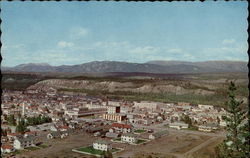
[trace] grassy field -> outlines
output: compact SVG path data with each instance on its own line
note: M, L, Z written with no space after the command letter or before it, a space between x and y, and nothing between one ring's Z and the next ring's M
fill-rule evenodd
M115 141L121 141L121 138L117 138L115 139L113 140Z
M146 142L146 140L140 139L138 139L136 143L137 144L141 144Z
M142 129L138 129L133 132L138 133L143 133L147 131Z
M80 151L85 152L96 155L103 155L103 151L94 149L92 146L87 146L89 147L84 147L76 149L76 150Z
M84 147L76 149L76 150L88 153L95 155L103 155L104 153L104 151L94 149L92 146L86 146L88 147ZM113 153L114 152L116 152L120 150L121 149L112 148L110 151Z
M39 147L31 146L26 148L25 149L33 151L34 150L36 150L41 149Z

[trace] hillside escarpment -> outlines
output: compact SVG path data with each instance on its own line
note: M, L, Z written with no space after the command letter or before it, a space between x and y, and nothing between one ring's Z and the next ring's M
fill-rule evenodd
M187 82L182 82L184 83L177 84L166 82L158 82L154 81L145 83L121 82L111 81L104 81L82 80L76 80L56 79L48 79L50 80L45 80L41 81L30 87L28 88L37 88L46 86L47 87L51 87L57 89L80 89L102 91L115 92L122 91L126 92L143 93L169 93L177 95L189 94L206 95L210 95L215 94L214 90L207 87L198 86L194 84Z

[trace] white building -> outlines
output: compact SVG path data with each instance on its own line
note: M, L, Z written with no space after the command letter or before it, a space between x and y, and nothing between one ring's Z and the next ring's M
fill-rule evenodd
M137 141L137 136L134 134L130 133L126 133L121 136L121 141L129 143L136 143Z
M156 102L140 101L142 102L134 102L134 107L137 108L145 108L151 110L156 110L158 106L158 103Z
M220 124L219 125L223 127L226 127L227 126L226 121L222 120L220 120Z
M204 109L209 110L213 110L214 109L213 105L204 105L200 104L197 106L201 109L203 109L206 110Z
M108 114L111 114L120 113L120 106L107 106L107 110Z
M169 126L170 128L174 128L179 130L182 129L187 129L188 128L188 124L181 122L173 122L175 123L170 123Z
M202 125L198 126L198 130L201 131L210 132L214 130L218 129L218 126L213 124L205 124L207 125Z
M108 101L108 105L111 106L120 106L120 102L118 101Z
M97 150L106 151L113 149L112 148L111 144L109 142L102 140L98 140L94 142L93 143L93 148Z
M18 138L14 140L14 148L18 150L26 148L31 146L35 146L34 141L34 137L29 137L25 138Z

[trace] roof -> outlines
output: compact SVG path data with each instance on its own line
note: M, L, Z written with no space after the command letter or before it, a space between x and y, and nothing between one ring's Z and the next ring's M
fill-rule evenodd
M27 142L31 141L34 141L35 137L33 136L29 136L31 137L19 137L15 140L17 140L21 142L29 141Z
M107 132L105 136L111 138L117 138L119 134L110 132Z
M137 135L130 133L125 133L123 134L122 135L122 136L135 137L137 137Z
M64 129L68 129L69 127L65 125L58 128Z
M7 136L16 136L20 135L20 133L7 133Z
M13 147L14 146L7 144L5 144L0 147L3 149L12 149Z
M123 128L132 128L132 126L127 124L114 123L113 122L112 127Z
M110 143L104 140L97 140L92 143L105 144L107 145L110 144Z
M30 132L25 132L25 134L32 135L36 135L37 132L35 131L28 131Z

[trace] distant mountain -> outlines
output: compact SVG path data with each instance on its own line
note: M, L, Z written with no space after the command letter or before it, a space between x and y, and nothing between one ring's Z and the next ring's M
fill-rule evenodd
M163 66L176 65L180 65L184 64L186 65L190 65L202 68L206 68L208 72L217 72L215 71L222 72L248 72L247 62L241 61L211 61L195 62L177 61L168 61L160 60L156 60L154 61L150 61L146 63L159 65Z
M27 72L45 72L68 73L96 73L119 72L128 72L151 73L162 73L160 74L172 73L176 74L181 73L195 73L218 72L248 72L247 62L237 61L214 61L196 62L174 61L150 61L146 63L130 63L126 62L106 61L93 61L95 62L90 62L82 64L72 65L52 66L46 63L31 63L18 65L14 67L1 67L3 71Z
M14 71L21 72L52 72L56 71L55 67L52 66L46 63L29 63L27 64L21 64L14 67L1 67L3 71L4 70Z

